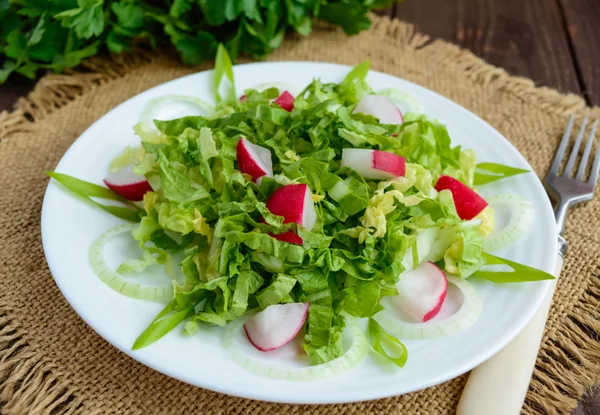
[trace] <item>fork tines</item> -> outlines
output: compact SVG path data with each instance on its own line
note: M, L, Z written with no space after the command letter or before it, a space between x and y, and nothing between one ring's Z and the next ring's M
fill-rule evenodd
M589 158L595 139L595 134L599 120L595 120L587 136L587 140L583 154L579 163L575 177L575 180L594 186L598 178L600 167L600 145L596 151L593 163L590 170L589 179L585 181L586 172L590 166L588 164ZM567 147L569 143L575 115L571 115L566 129L550 169L547 176L558 176L560 166L564 158ZM587 116L582 123L574 145L571 151L562 175L564 177L569 177L572 173L586 129L588 122Z

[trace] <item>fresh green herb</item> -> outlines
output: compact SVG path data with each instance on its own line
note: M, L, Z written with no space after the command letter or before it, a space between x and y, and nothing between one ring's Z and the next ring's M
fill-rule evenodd
M500 164L486 162L488 163L481 163L477 164L474 177L473 185L481 185L489 183L508 177L529 172L529 170L516 168Z
M515 283L548 280L556 279L553 275L538 269L527 266L507 259L498 257L484 252L483 257L485 261L484 266L473 274L472 276L488 280L497 283ZM486 270L485 267L496 265L510 267L511 271L493 270Z
M116 54L131 51L136 45L145 44L154 48L158 45L171 44L177 49L184 63L194 65L215 57L219 43L223 43L234 61L240 54L262 59L280 46L286 32L296 32L305 36L311 33L313 20L320 19L338 25L350 36L370 27L368 13L374 9L388 7L399 0L273 0L269 1L245 0L179 0L166 2L119 0L22 0L18 1L0 0L0 65L0 83L4 82L13 72L34 79L42 69L61 72L65 69L77 66L85 59L105 51Z
M135 205L119 196L109 189L101 186L78 179L71 176L55 172L47 172L48 176L53 178L71 191L81 199L108 212L115 216L129 221L136 222L140 222L139 210ZM103 204L91 199L97 198L122 202L128 206L124 207Z

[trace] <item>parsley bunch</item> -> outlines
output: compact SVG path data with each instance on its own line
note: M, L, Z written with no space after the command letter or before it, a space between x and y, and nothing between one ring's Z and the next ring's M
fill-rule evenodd
M144 43L153 47L170 43L176 48L185 64L195 65L214 57L219 43L223 43L233 59L242 54L261 59L280 46L286 32L294 31L302 35L310 35L312 28L312 22L316 18L338 25L350 36L370 27L368 12L374 9L387 7L397 0L175 0L171 1L125 0L0 0L0 83L4 82L13 72L34 79L40 70L51 70L57 72L79 65L84 59L106 51L117 55L129 51L138 43Z

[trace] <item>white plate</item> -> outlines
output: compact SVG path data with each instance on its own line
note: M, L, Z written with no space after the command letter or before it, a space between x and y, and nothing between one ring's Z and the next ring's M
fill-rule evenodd
M517 335L537 309L548 286L545 282L505 285L473 281L484 303L482 316L470 329L449 338L405 342L409 350L408 364L402 369L383 365L370 354L357 369L327 381L312 382L290 382L260 378L247 372L228 359L221 347L218 328L202 329L198 336L186 337L177 329L150 347L132 353L131 344L164 305L124 297L104 285L94 274L88 262L88 248L95 238L121 221L76 199L51 180L46 193L42 213L42 233L44 249L50 269L62 293L80 316L107 341L140 362L165 374L197 386L237 396L263 400L293 403L334 403L367 400L407 393L440 383L466 372L492 356ZM151 99L169 94L193 95L212 102L211 86L212 70L177 79L151 89L121 104L92 125L72 146L63 157L55 170L100 184L106 174L109 162L127 145L138 145L132 126L139 118L142 108ZM453 143L476 149L478 161L492 161L528 169L532 169L514 147L492 127L464 108L429 90L393 76L371 71L367 79L375 89L394 87L413 93L423 104L427 114L447 124ZM552 273L556 252L556 237L552 208L541 184L533 173L503 180L485 187L485 194L512 193L524 195L534 203L536 211L533 231L511 248L498 254ZM349 66L302 62L241 64L234 69L238 95L246 88L265 82L292 83L303 88L316 76L327 82L339 82L349 71ZM293 353L292 347L274 354L273 359Z

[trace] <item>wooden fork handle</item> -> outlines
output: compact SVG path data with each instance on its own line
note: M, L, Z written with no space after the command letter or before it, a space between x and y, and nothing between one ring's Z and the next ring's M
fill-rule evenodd
M457 407L457 415L519 415L528 390L543 335L557 279L554 279L551 284L542 304L533 318L519 335L502 350L485 362L472 370ZM557 255L554 275L558 279L563 263L562 255Z

